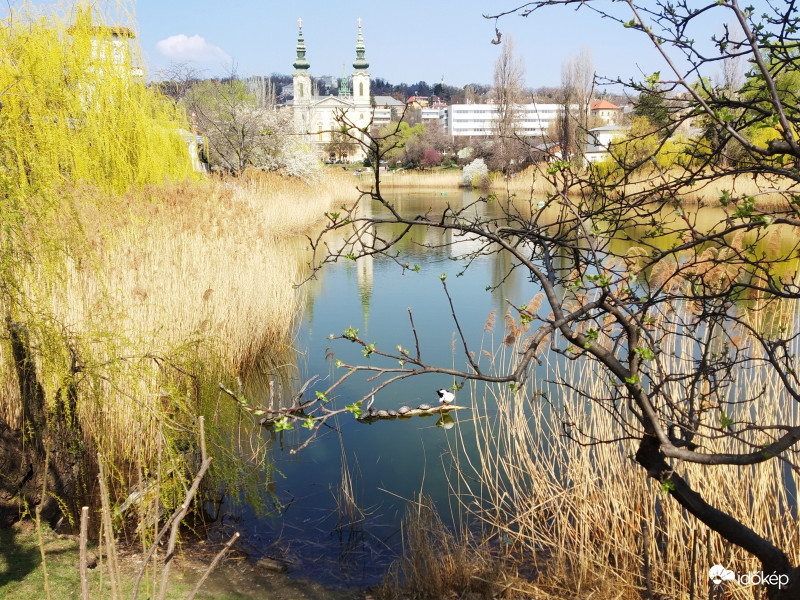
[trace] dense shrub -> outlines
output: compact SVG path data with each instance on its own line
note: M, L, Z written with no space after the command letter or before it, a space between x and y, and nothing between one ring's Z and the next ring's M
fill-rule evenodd
M442 154L438 151L433 148L427 148L424 152L420 164L424 167L429 168L441 164L442 160Z

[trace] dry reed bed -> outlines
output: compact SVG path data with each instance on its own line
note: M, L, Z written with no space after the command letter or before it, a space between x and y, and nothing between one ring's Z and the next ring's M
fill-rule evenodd
M800 184L794 181L763 176L756 177L727 175L708 182L699 182L676 190L675 197L685 204L703 203L710 206L718 206L723 192L727 192L733 197L753 196L759 209L780 208L789 209L793 195L800 194ZM493 175L489 189L497 192L502 190L519 197L540 197L554 192L553 176L548 174L545 165L534 165L508 178L498 173ZM410 172L381 176L382 185L388 188L416 188L436 190L461 187L461 170L452 171ZM685 174L679 171L659 172L652 171L634 174L628 183L617 186L613 192L624 195L643 194ZM577 184L570 193L576 195L582 194Z
M735 176L731 175L715 176L708 174L708 181L698 176L692 185L686 185L674 191L674 196L684 204L690 205L701 202L710 206L719 206L722 193L728 193L732 199L752 196L755 200L755 206L760 209L779 208L785 209L790 208L792 196L800 193L800 184L792 180L765 175L753 176ZM686 175L683 171L675 170L664 172L646 172L634 174L629 183L615 187L615 192L623 195L640 194L661 188L666 184Z
M444 171L432 171L428 172L420 171L394 171L387 173L382 171L380 174L381 185L393 188L416 188L429 189L452 188L461 186L462 177L460 169Z
M692 585L698 598L705 594L709 566L721 562L738 573L761 570L758 561L729 545L681 509L630 458L636 451L636 440L583 446L567 438L561 421L571 422L571 432L583 431L584 439L617 440L621 432L608 406L588 399L610 398L612 382L595 361L556 361L541 353L549 379L570 381L571 386L556 385L534 377L525 388L514 393L505 388L489 387L476 403L476 414L493 415L476 420L475 441L458 440L453 448L458 476L450 482L464 509L489 528L520 561L535 565L542 575L540 583L557 597L594 592L593 598L641 598L645 557L651 566L653 589L674 598L687 598ZM676 468L708 502L738 519L788 552L794 565L800 560L800 532L791 515L795 501L788 490L799 488L800 477L774 460L754 467L709 467L681 464ZM798 422L797 409L786 398L776 377L763 368L739 373L724 397L709 398L708 425L718 424L722 409L735 416L730 400L753 396L763 388L767 391L752 407L755 422ZM693 361L680 359L691 355L691 341L674 331L664 338L660 357L670 369L690 374ZM785 304L782 310L768 317L797 328L797 305ZM500 365L525 342L517 338L513 345L492 358ZM728 591L729 598L752 598L752 590L742 587ZM721 441L703 440L704 449L711 452L721 450ZM690 392L675 382L672 395L685 399ZM764 443L756 433L744 435L745 441L756 445ZM471 456L463 448L476 445L478 454ZM477 385L472 387L473 398L479 398ZM797 338L790 352L800 351ZM746 336L742 333L740 343L747 348Z
M462 187L462 173L460 169L455 170L426 172L422 171L405 171L381 175L381 185L390 188L410 188L430 190L436 190L458 188ZM553 186L547 179L546 173L541 166L533 166L511 177L506 178L501 174L494 174L491 179L489 189L496 191L507 191L516 195L523 194L545 195L553 190Z
M291 337L303 304L301 292L293 288L306 269L307 255L305 239L299 234L318 224L331 204L352 200L354 188L352 180L330 172L322 182L312 185L271 174L256 174L236 180L213 180L147 188L121 198L109 198L84 189L73 192L73 208L94 251L87 256L67 262L62 290L38 299L73 338L78 355L93 376L79 376L82 424L107 453L119 452L131 459L148 459L157 454L162 421L174 416L197 414L201 409L199 380L220 375L243 375L266 357L271 364L290 362ZM11 426L19 425L19 398L14 386L6 386L1 404Z
M393 600L401 598L523 598L530 600L549 598L538 586L532 584L519 574L515 560L501 555L495 543L474 544L468 532L453 533L444 525L430 499L423 496L408 505L402 532L404 552L401 558L393 564L384 577L383 583L372 590L378 600Z

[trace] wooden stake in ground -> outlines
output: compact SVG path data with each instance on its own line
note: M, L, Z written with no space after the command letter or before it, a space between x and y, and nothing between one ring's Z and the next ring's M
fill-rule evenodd
M111 517L110 503L104 469L104 464L100 455L98 455L98 463L99 471L98 478L100 486L102 510L102 518L107 550L107 558L109 577L111 588L112 600L117 600L120 595L118 576L118 566L116 558L116 550Z
M87 555L88 525L88 517L89 507L85 506L81 508L80 531L80 568L81 590L81 596L82 600L89 600L89 589L88 578Z

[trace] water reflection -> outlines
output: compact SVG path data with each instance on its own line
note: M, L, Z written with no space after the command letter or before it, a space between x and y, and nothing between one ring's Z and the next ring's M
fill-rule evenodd
M436 426L446 429L452 429L455 425L455 421L451 415L447 414L443 414L436 423Z
M400 545L400 522L407 501L427 493L444 519L456 523L459 517L442 464L451 448L473 437L473 415L463 413L359 422L349 416L341 418L299 454L289 453L307 439L305 429L277 432L266 428L255 435L254 446L264 447L274 459L273 472L264 474L264 495L280 517L258 515L249 499L238 515L240 528L255 551L288 561L294 573L333 583L359 585L377 582ZM359 329L359 337L379 348L412 347L415 343L406 310L411 307L426 362L461 367L464 362L450 310L441 286L440 275L445 274L454 305L469 345L493 352L500 344L491 339L488 317L493 313L502 320L511 301L519 306L540 292L509 254L493 252L494 248L475 238L419 225L397 245L399 263L419 264L419 272L401 269L393 259L371 255L355 261L347 260L326 267L305 288L309 298L295 345L302 350L294 385L313 375L322 375L321 389L338 377L332 356L353 364L364 361L360 346L341 341L332 348L329 334L339 335L348 327ZM388 410L438 401L435 391L457 383L444 374L403 380L375 395L375 409ZM454 194L443 197L411 193L391 199L400 213L438 221ZM625 255L647 232L647 226L630 227L615 237L598 240L619 255ZM366 375L349 381L337 391L336 403L339 407L368 395L375 385ZM664 208L663 223L667 233L648 242L666 248L675 243L677 234L670 234L676 215ZM365 231L366 242L398 235L404 227L389 224ZM498 202L475 204L475 217L504 218L502 207ZM573 267L573 256L564 248L551 257L557 269L567 272ZM362 201L359 216L381 216L381 205ZM721 214L705 208L696 217L712 227ZM483 387L475 383L459 393L483 398ZM455 197L466 205L478 197L466 190ZM543 225L556 208L541 208ZM284 383L276 396L287 402ZM481 418L497 408L489 405L482 409ZM603 229L603 223L591 223L587 229ZM528 210L541 210L531 200ZM329 239L332 248L343 240ZM470 405L469 396L458 403ZM465 272L465 255L470 266Z
M347 414L306 448L294 455L289 452L306 441L305 429L278 432L264 428L252 445L262 447L274 457L273 473L264 473L264 481L271 477L269 507L281 510L281 517L261 516L247 502L237 513L238 526L256 552L288 561L293 573L339 584L358 585L377 582L400 546L400 523L407 501L423 493L431 496L444 519L455 517L442 462L460 429L471 428L471 414L452 414L358 422ZM420 265L419 272L401 270L393 260L378 256L326 266L306 288L308 302L295 344L302 349L296 382L319 373L323 389L338 375L329 355L332 349L344 362L364 361L360 348L345 342L331 348L330 334L339 334L348 327L359 328L359 335L379 348L410 347L414 342L406 310L411 306L424 357L431 362L446 364L464 361L452 348L456 331L439 277L443 272L451 276L447 282L469 343L479 347L486 319L491 310L504 315L507 299L532 295L533 287L516 271L508 272L510 264L508 256L484 254L484 245L455 233L419 226L399 245L400 261ZM375 395L375 409L396 410L403 405L438 404L436 390L453 386L452 376L434 375L405 380ZM427 197L410 194L393 199L397 208L410 215L427 214L434 219L454 197ZM340 407L365 395L375 386L364 377L340 387L335 403ZM465 252L474 254L470 269L459 278L464 263L452 259ZM379 205L363 203L362 215L378 215ZM389 236L398 232L389 224L370 235ZM481 216L498 208L482 204L475 209ZM478 198L468 191L460 197L467 203ZM280 398L289 401L282 383ZM470 405L468 391L460 404Z

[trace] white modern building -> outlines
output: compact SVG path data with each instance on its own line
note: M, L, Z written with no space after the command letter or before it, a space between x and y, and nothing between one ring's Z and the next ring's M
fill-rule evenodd
M624 139L631 128L617 125L606 125L604 126L595 128L588 130L588 138L584 157L588 162L593 163L598 162L610 157L609 148L612 142L618 141Z
M388 123L391 121L399 120L402 115L405 108L404 103L390 96L379 95L373 97L372 101L373 109L373 125L380 126Z
M498 104L453 104L442 110L442 116L440 120L450 136L479 137L487 137L495 134L498 115ZM560 104L549 104L531 103L518 106L517 129L516 133L522 136L534 138L541 138L556 121L563 109Z
M421 118L422 122L437 122L441 123L444 116L444 112L446 108L429 107L425 107L421 109Z

